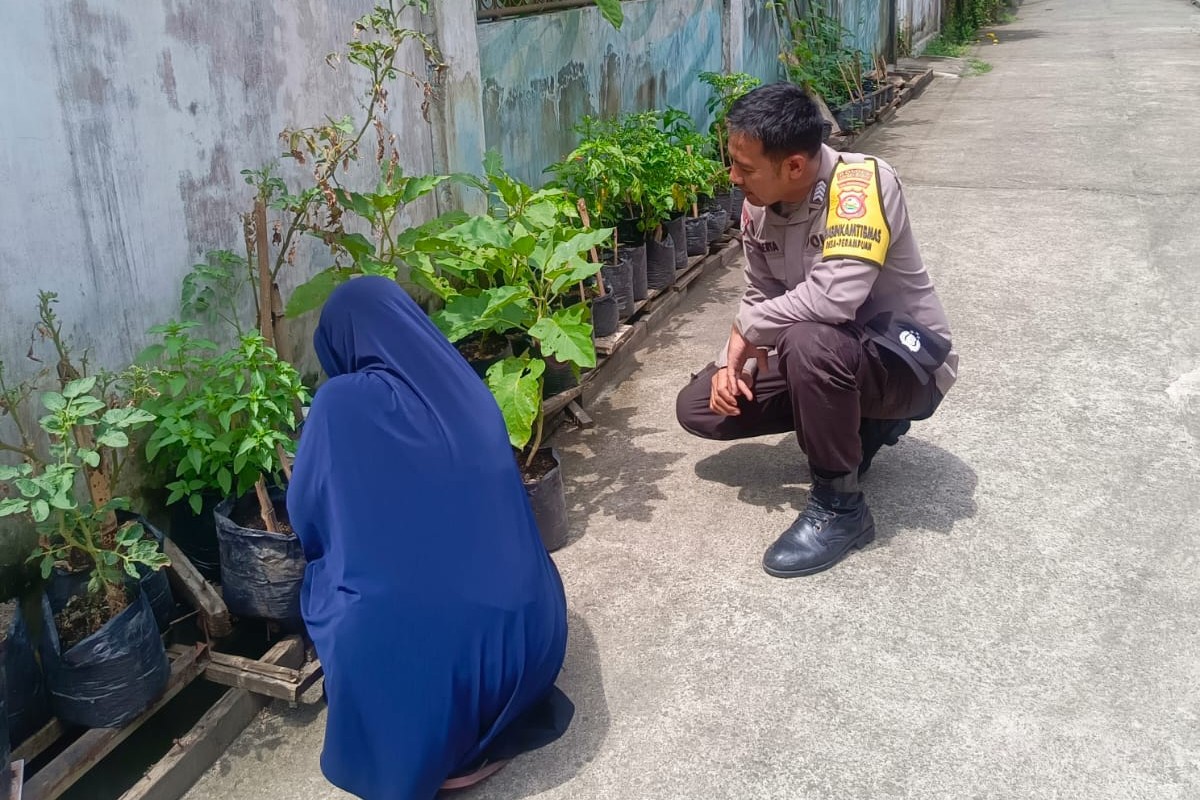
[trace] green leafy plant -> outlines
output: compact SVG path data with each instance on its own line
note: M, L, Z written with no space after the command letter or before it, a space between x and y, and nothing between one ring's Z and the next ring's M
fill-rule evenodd
M462 176L407 176L397 164L385 164L383 174L373 192L358 192L340 188L332 191L339 208L369 225L370 237L358 232L348 232L344 226L345 217L337 228L310 232L324 241L334 255L334 264L294 290L289 300L286 312L288 316L298 316L319 308L337 286L356 275L381 275L398 281L404 277L403 270L415 260L427 259L425 253L419 249L430 233L465 219L466 215L460 212L451 212L432 222L396 233L397 220L407 206L433 191L444 182L454 180L470 185L478 182Z
M168 505L186 500L194 513L200 514L205 493L219 493L220 497L240 496L253 489L258 493L264 527L269 531L278 529L267 493L266 477L287 478L297 422L295 407L308 401L308 394L295 368L280 359L257 330L241 335L236 345L221 352L215 343L195 336L196 322L175 322L152 328L150 332L162 337L161 343L149 347L138 359L147 368L141 405L156 416L154 429L146 444L146 457L151 463L168 471Z
M599 224L612 226L623 221L642 217L645 191L643 165L627 137L628 127L586 115L575 129L582 139L578 147L565 158L546 169L555 175L553 185L585 200L590 212Z
M732 166L727 148L729 135L726 119L733 104L754 89L761 85L761 80L745 73L724 74L713 72L701 72L698 78L713 90L706 106L713 118L710 128L710 133L714 140L713 147L715 154L727 171Z
M780 56L791 80L823 98L831 107L839 106L852 99L857 87L855 76L860 75L866 58L862 52L846 44L849 33L836 18L818 4L809 4L806 9L796 0L775 0L767 4L775 13L782 31L783 51Z
M417 249L428 257L413 264L413 279L446 303L431 318L453 343L481 331L524 336L531 345L522 354L502 359L488 370L486 380L502 411L513 447L533 457L541 443L543 380L547 358L570 364L576 369L595 367L596 359L588 307L584 299L574 300L577 285L597 274L601 266L586 259L584 254L612 237L612 229L590 230L583 226L568 193L559 189L535 190L504 172L499 156L490 152L485 165L488 178L489 214L470 217L435 233L429 230Z
M155 571L169 562L138 522L118 523L115 511L130 509L130 498L111 495L131 445L130 433L155 420L153 414L129 402L104 397L107 379L80 374L87 368L75 365L52 306L58 301L55 294L43 291L39 296L39 332L54 343L59 357L57 368L61 390L41 393L40 402L46 413L38 421L48 458L35 446L34 433L21 422L21 410L35 392L31 382L12 386L4 380L4 368L0 364L0 394L3 412L13 419L19 441L0 443L0 449L21 455L21 464L0 466L0 484L5 485L7 496L0 500L0 516L24 515L33 523L40 537L30 560L39 560L42 577L48 578L57 564L71 571L89 571L88 590L102 595L111 614L119 613L127 604L125 577L139 578L138 566ZM76 494L79 481L86 483L89 500L80 503Z
M364 249L370 240L347 230L344 220L348 207L370 222L379 237L390 236L395 219L405 206L432 191L445 178L405 178L402 173L396 135L388 130L390 83L403 76L423 90L422 116L427 120L433 92L431 80L444 66L433 40L419 29L405 25L400 16L409 8L425 15L429 10L429 0L388 0L354 22L354 36L343 54L330 54L325 61L334 69L344 60L360 69L366 87L362 116L344 115L310 127L284 129L280 135L285 157L311 169L312 183L292 191L273 162L241 173L255 190L254 212L243 216L247 261L257 279L258 326L270 346L283 346L282 320L318 307L335 285L354 272L377 274L381 269L394 272L399 263L387 253L373 252L368 259ZM318 237L333 250L335 264L303 284L285 308L278 287L279 272L297 259L297 241L306 234ZM374 162L383 178L374 193L352 193L345 187L353 165L358 163L370 133L374 132ZM420 49L428 68L424 75L401 67L399 60L411 46ZM280 216L272 222L268 209Z
M673 215L687 209L700 193L710 193L724 171L720 162L715 160L713 141L697 131L690 115L677 109L632 113L610 122L585 117L577 128L583 139L579 147L560 162L547 168L556 175L554 185L585 199L601 225L613 225L632 219L642 231L652 231Z

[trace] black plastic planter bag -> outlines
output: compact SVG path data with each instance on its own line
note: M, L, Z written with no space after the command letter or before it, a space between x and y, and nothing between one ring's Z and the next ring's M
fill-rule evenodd
M657 241L651 237L647 242L647 283L649 289L663 289L674 283L676 268L674 243L670 236L664 235L663 241Z
M638 301L646 299L648 295L647 274L647 252L644 244L633 246L623 246L622 251L628 258L631 264L632 286L633 300Z
M708 250L708 214L706 213L694 218L687 218L686 225L687 256L703 256Z
M667 232L672 241L674 248L675 266L676 270L684 270L688 265L688 258L685 217L681 216L668 222L665 226Z
M201 575L211 582L220 583L219 548L213 516L213 511L222 498L216 493L204 492L200 515L194 514L188 502L179 502L171 506L169 527L170 537Z
M723 208L712 208L707 212L708 218L708 239L710 243L715 243L724 233L727 226L728 218L728 212Z
M629 260L622 255L616 266L606 265L602 267L602 276L607 289L615 296L618 306L619 317L623 319L631 315L634 310L634 306L632 282L632 266Z
M552 470L535 483L524 483L543 544L549 552L553 552L566 544L568 535L568 524L564 485L560 461L556 449L550 448L550 454L557 464Z
M561 393L577 385L578 381L573 366L570 362L563 362L553 358L545 358L546 366L543 379L544 395L548 397Z
M731 210L732 197L731 192L718 192L714 197L714 201L716 205L725 210L728 214Z
M221 552L223 597L230 612L236 616L277 621L292 626L301 625L300 594L306 563L299 539L293 535L241 527L231 520L234 507L232 500L226 500L217 506L215 517ZM285 508L285 493L273 488L269 493L277 511ZM253 493L241 500L257 506L257 498Z
M159 631L165 631L175 616L175 603L165 570L152 571L138 564L138 590L148 597ZM86 595L91 571L74 573L64 571L55 567L45 589L53 613L61 612L72 597ZM118 521L123 523L132 520L139 522L161 547L164 535L140 515L117 511Z
M745 194L741 189L734 187L731 194L731 207L730 214L731 224L736 227L740 228L745 201Z
M6 725L0 725L0 770L4 770L0 775L7 777L7 770L10 760L10 745L9 732ZM3 714L0 718L7 718L7 687L2 659L0 659L0 710ZM3 650L3 645L0 645L0 650Z
M46 724L51 716L45 681L36 656L29 628L22 610L14 601L12 619L3 641L3 657L0 662L6 676L6 692L0 695L5 704L7 725L3 726L11 744L19 744Z
M43 604L47 621L42 650L52 707L57 717L63 722L93 728L119 727L139 715L163 693L169 680L170 668L148 599L141 593L129 606L100 629L63 653L48 600Z
M140 577L138 582L142 593L146 595L153 611L159 631L165 631L175 617L175 603L165 569L152 571L139 564L138 569ZM119 522L135 521L141 524L146 532L150 534L158 544L160 551L164 540L164 534L153 526L142 516L119 511L117 515Z
M593 337L598 338L603 338L615 333L619 326L619 311L616 296L609 290L605 295L591 300L591 311L593 330Z

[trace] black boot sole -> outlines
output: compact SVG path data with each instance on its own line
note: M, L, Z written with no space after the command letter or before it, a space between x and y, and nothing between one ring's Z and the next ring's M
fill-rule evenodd
M860 550L873 542L875 538L875 527L872 523L870 528L863 532L849 547L834 558L823 564L798 570L778 570L768 567L764 562L763 569L769 576L780 578L789 578L809 576L830 569L848 556L852 550Z

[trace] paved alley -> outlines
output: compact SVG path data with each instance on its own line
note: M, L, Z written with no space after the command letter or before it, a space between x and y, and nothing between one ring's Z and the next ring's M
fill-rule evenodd
M555 555L567 589L572 639L560 684L578 705L575 721L563 740L515 762L462 800L666 800L883 800L887 798L1178 798L1200 797L1200 112L1200 9L1187 0L1025 0L1015 22L995 28L999 44L981 44L974 55L993 65L984 75L938 79L864 147L898 167L924 257L948 311L961 361L960 379L936 415L879 457L863 484L880 530L877 543L818 576L783 581L762 573L761 554L804 505L809 474L790 434L732 444L691 439L674 422L674 394L723 344L743 282L739 270L708 277L640 354L635 372L592 410L594 429L561 432L573 541ZM318 769L323 714L314 708L275 708L257 720L188 796L192 800L311 800L347 797L326 785Z

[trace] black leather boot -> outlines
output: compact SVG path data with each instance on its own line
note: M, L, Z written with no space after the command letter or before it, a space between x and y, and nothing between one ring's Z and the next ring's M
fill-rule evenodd
M850 550L864 547L875 539L875 523L862 493L858 490L857 475L853 473L831 480L814 476L808 503L797 519L766 552L763 559L763 568L770 575L784 578L811 575L832 567L846 556Z
M892 446L898 443L900 437L906 434L910 430L911 424L909 420L878 420L865 418L861 420L859 433L862 445L863 457L857 472L860 477L867 472L875 455L885 446Z

